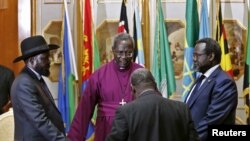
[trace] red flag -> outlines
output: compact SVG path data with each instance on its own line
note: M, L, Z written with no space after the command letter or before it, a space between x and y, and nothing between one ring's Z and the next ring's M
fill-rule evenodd
M121 8L120 19L120 20L118 28L118 33L124 32L129 33L128 24L127 16L126 7L124 0L122 2Z
M219 1L219 7L217 15L217 26L216 35L216 39L220 45L222 53L221 59L221 63L220 64L223 70L227 72L229 75L233 77L233 74L231 60L230 56L229 51L227 40L226 34L225 30L224 25L222 22L222 20L221 5Z
M90 1L88 0L86 0L84 6L84 14L83 20L84 18L83 25L83 34L84 32L83 39L83 50L82 55L83 57L81 63L82 61L82 82L86 81L88 79L92 72L92 15Z
M91 5L90 0L84 0L86 1L82 1L84 6L83 7L83 16L84 14L83 21L83 31L84 35L83 40L83 52L82 57L83 55L82 64L82 69L81 67L82 73L82 92L83 92L88 82L88 80L93 70L97 68L99 66L100 62L98 62L99 60L99 53L95 36L94 35L93 25L92 14ZM94 139L94 130L95 126L93 122L92 121L89 123L88 130L86 137L86 141L90 141ZM96 117L96 110L95 108L94 114L92 118L93 121L95 121ZM95 54L94 59L93 56L93 51ZM93 63L94 61L94 65Z

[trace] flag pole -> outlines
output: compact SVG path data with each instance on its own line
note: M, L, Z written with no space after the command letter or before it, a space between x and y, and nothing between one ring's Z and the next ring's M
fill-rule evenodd
M71 27L69 22L69 18L67 4L67 0L64 0L65 11L66 17L68 20L65 21L68 23L66 23L69 28L68 27L69 38L70 50L70 54L72 58L73 66L73 71L75 75L75 80L78 81L78 74L76 64L75 57L74 48L73 50L73 45L72 36L70 28Z
M143 43L144 51L145 56L149 56L149 57L145 57L145 66L146 68L150 68L151 67L150 65L150 56L151 58L150 53L150 23L149 6L149 0L143 0L142 5L143 5L142 8L142 12L143 10L142 15L142 39Z

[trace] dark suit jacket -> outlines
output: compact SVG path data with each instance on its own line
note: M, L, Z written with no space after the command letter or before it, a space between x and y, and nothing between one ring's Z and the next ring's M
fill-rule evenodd
M191 112L197 131L199 135L203 141L207 140L208 125L223 124L235 124L235 120L238 96L237 89L235 82L229 77L227 73L222 70L219 66L205 81L192 99L190 99L191 101L189 105Z
M198 135L195 130L193 122L188 108L185 103L170 100L162 97L158 95L156 91L147 91L140 96L132 102L120 107L116 112L115 118L113 122L112 130L106 139L106 141L195 141L198 139Z
M12 71L9 69L5 67L0 65L0 114L2 114L3 113L2 108L7 104L10 99L10 91L12 83L14 80L14 75L13 71Z
M48 94L48 90L43 86L33 72L29 69L25 67L19 75L14 81L11 90L12 106L13 104L15 127L15 136L14 134L15 141L65 141L64 127L62 119L60 113L57 108L53 100L54 99L49 98Z

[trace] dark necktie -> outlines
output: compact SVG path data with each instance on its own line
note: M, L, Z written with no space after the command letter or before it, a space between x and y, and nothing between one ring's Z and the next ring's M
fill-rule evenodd
M48 87L47 86L43 78L41 77L39 81L40 81L43 87L46 91L47 96L53 101L53 98Z
M196 93L199 89L201 84L202 84L202 80L206 77L203 75L202 75L197 79L196 84L192 92L193 93L189 93L191 94L187 102L189 104L192 100L192 99Z

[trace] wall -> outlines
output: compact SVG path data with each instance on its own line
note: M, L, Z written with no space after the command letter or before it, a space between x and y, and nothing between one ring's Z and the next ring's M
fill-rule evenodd
M17 21L18 17L17 13L18 9L17 4L18 4L16 0L1 0L0 7L0 45L1 51L0 60L0 64L5 66L11 69L17 74L19 71L20 70L18 65L12 63L12 62L18 55L18 26Z

